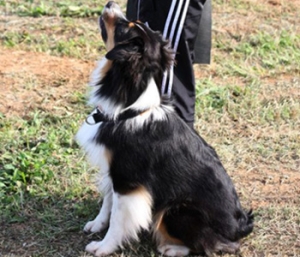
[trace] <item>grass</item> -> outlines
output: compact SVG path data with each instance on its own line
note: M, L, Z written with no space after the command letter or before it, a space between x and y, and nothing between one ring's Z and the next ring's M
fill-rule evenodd
M97 16L105 1L38 1L0 0L0 51L11 54L7 58L15 58L11 69L3 71L0 78L1 95L0 114L0 223L0 256L91 256L84 252L85 245L92 240L100 240L104 234L85 235L82 231L84 224L96 216L98 209L98 195L93 184L95 171L89 167L73 138L77 130L89 111L84 102L85 86L90 71L82 64L94 62L104 51L97 27ZM252 0L232 1L214 0L212 64L208 67L195 65L197 83L196 120L195 127L208 142L215 147L229 173L234 181L243 205L254 210L256 217L254 233L243 241L240 256L299 256L300 252L300 189L300 131L300 40L299 19L296 1L283 2L271 1L267 3ZM140 242L127 247L112 256L158 256L148 234L142 234ZM23 51L31 52L31 56L45 60L52 65L46 67L47 74L42 70L43 64L34 66L29 58L22 59ZM15 69L20 62L26 69L22 72ZM69 67L75 63L74 71L70 72ZM78 76L80 69L84 69L83 75Z
M99 16L101 13L103 5L99 5L99 1L89 1L88 4L83 4L82 1L37 1L31 0L23 1L20 5L20 2L12 0L7 1L1 1L0 6L2 5L4 10L6 14L13 15L15 14L19 16L28 17L54 16L69 17L84 17Z
M1 120L2 127L0 135L2 144L5 150L1 152L1 183L0 192L2 213L1 218L1 225L4 229L0 232L0 248L2 253L12 253L20 256L27 255L29 250L32 254L47 256L54 256L61 251L75 254L73 247L78 243L82 244L79 240L83 240L83 234L78 232L82 227L84 220L91 218L90 209L97 210L97 202L91 200L95 197L87 165L83 160L83 156L79 153L77 145L73 141L73 136L78 126L77 121L83 118L77 115L71 116L67 114L59 116L35 112L28 116L26 120L12 119L8 121ZM76 243L68 245L64 248L58 239L72 237L77 234ZM18 238L23 243L18 242L17 247L12 237L14 233L21 234ZM22 236L27 234L33 235L29 238ZM9 245L3 244L3 239L9 243Z
M9 24L13 21L9 19L5 26L5 29L0 37L0 41L2 45L8 48L20 49L29 51L40 52L46 52L52 55L61 56L65 56L83 59L90 59L95 58L98 54L99 49L103 51L104 47L103 43L100 39L99 31L96 24L96 18L93 18L94 23L88 20L80 18L76 19L76 20L69 17L65 18L52 17L36 18L26 18L20 17L15 21L13 26Z

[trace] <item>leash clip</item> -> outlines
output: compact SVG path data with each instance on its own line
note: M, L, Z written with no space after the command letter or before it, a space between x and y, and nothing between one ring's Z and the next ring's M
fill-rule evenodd
M85 122L89 125L95 125L96 124L95 119L94 122L90 122L89 119L89 118L93 118L94 119L93 114L91 114L88 116L87 117L85 120Z
M100 107L96 107L95 111L97 111L93 113L88 116L87 117L85 120L85 122L89 125L94 125L104 120L100 119L97 119L97 115L98 116L102 117L100 118L104 117L104 116L103 112L98 108ZM90 118L94 119L93 120L93 122L90 121Z

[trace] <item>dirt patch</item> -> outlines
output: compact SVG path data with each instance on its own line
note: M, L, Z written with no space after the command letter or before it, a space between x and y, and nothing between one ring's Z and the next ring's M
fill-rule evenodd
M75 59L54 57L43 53L36 53L30 52L9 50L0 48L0 112L6 116L17 115L22 116L31 111L37 109L53 110L59 108L66 108L65 101L72 101L72 96L75 90L80 90L84 91L89 78L89 75L94 66L94 62L83 61Z
M299 196L300 194L300 176L297 172L293 172L284 170L279 171L269 170L265 166L263 170L254 170L250 172L244 171L239 171L234 174L234 177L237 183L240 188L241 193L244 195L243 198L251 195L251 206L253 209L257 209L261 207L281 206L299 206L300 202Z

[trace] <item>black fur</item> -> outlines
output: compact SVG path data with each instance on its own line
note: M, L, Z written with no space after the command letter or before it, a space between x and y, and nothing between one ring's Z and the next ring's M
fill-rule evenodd
M144 33L147 31L151 31L143 24L136 25L134 29L128 29L128 23L124 21L120 20L116 25L115 40L117 44L111 51L106 54L106 58L113 61L113 66L108 72L106 76L98 83L102 85L97 94L105 97L109 97L114 103L123 103L125 108L133 104L146 88L151 77L154 77L157 83L161 82L163 71L169 67L172 59L171 52L167 47L167 42L162 39L159 33L152 32L150 35ZM103 37L106 37L106 32L102 28L102 33Z
M168 111L164 105L160 105L165 111L165 119L159 120L152 114L142 126L134 129L128 129L126 120L104 122L99 130L95 140L98 144L103 145L113 153L109 173L113 183L113 190L120 194L126 194L142 186L150 193L153 199L153 217L156 213L165 212L162 221L171 236L180 240L194 252L204 252L208 254L219 251L233 252L238 249L238 241L249 234L253 228L253 216L251 212L245 212L242 208L232 182L221 163L216 151L202 139L197 133L184 123L174 111ZM119 18L115 23L115 46L105 57L113 62L112 67L98 84L102 86L95 95L111 99L115 103L127 107L134 103L147 87L149 80L153 77L159 86L161 81L163 72L170 66L172 55L165 42L158 33L152 31L143 24L137 23L133 27L128 26L128 21ZM107 33L102 30L103 38L107 40Z
M153 214L163 210L167 210L164 220L168 231L171 235L181 240L196 253L205 250L211 252L215 251L215 247L221 243L225 245L237 241L241 238L247 236L253 229L252 217L251 213L245 213L240 205L239 200L231 180L222 165L214 149L192 130L174 113L169 113L167 121L160 121L150 122L141 129L133 132L126 130L125 122L119 122L117 128L113 122L104 124L98 134L97 141L112 150L113 156L110 172L115 192L125 194L137 188L141 185L145 186L151 194L154 200Z

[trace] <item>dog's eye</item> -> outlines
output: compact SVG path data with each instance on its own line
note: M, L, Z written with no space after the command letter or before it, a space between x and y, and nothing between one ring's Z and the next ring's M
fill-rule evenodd
M138 52L140 48L139 46L133 44L132 43L131 48L134 52Z

